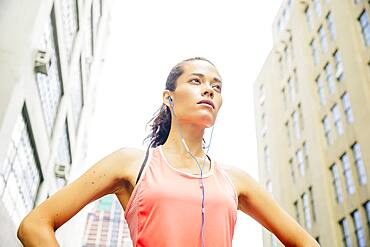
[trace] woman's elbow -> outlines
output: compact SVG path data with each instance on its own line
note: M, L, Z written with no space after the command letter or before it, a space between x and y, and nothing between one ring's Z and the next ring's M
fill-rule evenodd
M17 238L21 241L23 245L25 245L27 237L32 230L29 230L33 228L31 227L32 223L26 218L24 219L23 219L18 228L17 233Z
M17 237L21 242L25 246L57 246L56 243L53 227L45 221L42 221L33 215L28 215L23 219L18 228L17 233Z

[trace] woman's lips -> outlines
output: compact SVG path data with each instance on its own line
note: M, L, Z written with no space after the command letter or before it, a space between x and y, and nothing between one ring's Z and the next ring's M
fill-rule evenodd
M212 109L213 109L212 105L211 105L207 103L198 103L201 105L207 106L208 107Z
M197 103L199 104L205 104L210 106L210 108L211 106L213 110L215 107L214 108L214 103L210 100L202 100Z

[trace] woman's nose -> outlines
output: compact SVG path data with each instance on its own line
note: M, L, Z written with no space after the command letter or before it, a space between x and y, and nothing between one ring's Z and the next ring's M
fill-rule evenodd
M203 89L203 93L202 94L203 96L209 94L210 97L213 98L214 94L213 88L209 84L205 83L205 85Z

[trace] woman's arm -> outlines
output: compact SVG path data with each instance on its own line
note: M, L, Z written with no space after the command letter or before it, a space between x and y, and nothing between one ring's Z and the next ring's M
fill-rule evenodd
M125 171L128 165L133 163L136 156L131 153L135 152L131 149L119 149L102 159L85 172L84 174L72 183L63 188L54 194L41 204L32 210L23 220L18 228L17 235L24 246L59 246L56 240L54 232L57 229L81 210L85 206L89 203L107 194L115 193L122 187L126 178Z
M287 213L278 205L267 191L247 173L240 169L233 167L225 169L235 183L238 195L238 209L251 216L277 237L285 246L292 247L319 247L320 245Z

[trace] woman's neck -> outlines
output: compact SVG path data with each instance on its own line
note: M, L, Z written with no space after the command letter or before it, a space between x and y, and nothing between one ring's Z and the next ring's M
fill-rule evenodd
M164 148L172 153L176 153L179 155L187 157L192 157L188 153L185 146L182 141L182 137L183 138L188 148L192 155L200 158L205 156L202 146L202 141L204 133L204 128L202 128L198 125L186 124L177 123L179 124L172 123L170 132L168 137L166 141L163 145ZM178 127L178 125L180 125L181 130Z

